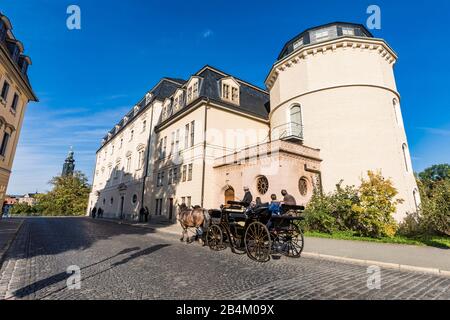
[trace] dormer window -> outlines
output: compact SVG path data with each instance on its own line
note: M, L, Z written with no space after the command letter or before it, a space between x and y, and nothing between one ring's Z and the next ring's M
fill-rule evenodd
M299 39L293 43L293 50L295 50L300 47L303 46L304 43L303 38L301 38Z
M235 104L239 104L240 98L240 92L239 83L232 78L222 79L222 91L221 93L222 99L226 100Z
M139 110L139 106L137 104L134 108L134 115L136 115L137 114Z
M355 35L355 31L354 28L347 27L343 27L342 30L342 34L345 35L353 36Z
M145 97L145 101L146 105L149 103L150 103L152 96L152 95L153 94L147 93Z
M3 42L5 40L7 31L7 28L4 22L2 21L0 21L0 41Z
M177 91L174 96L173 110L173 114L174 113L178 111L183 107L184 99L184 92L181 90L177 90Z
M317 42L320 41L328 40L329 36L329 31L327 30L319 30L315 32L315 38Z
M21 56L19 59L19 67L22 74L26 75L28 67L30 62L29 58L25 56Z
M199 94L199 79L194 77L189 83L187 90L187 103L189 103L194 100L198 98Z

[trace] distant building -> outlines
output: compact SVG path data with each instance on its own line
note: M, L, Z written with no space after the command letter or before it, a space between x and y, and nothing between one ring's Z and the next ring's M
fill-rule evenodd
M31 60L28 56L24 55L24 47L22 43L13 36L11 23L7 17L0 12L0 203L3 203L9 180L21 128L28 101L38 101L38 100L31 87L27 74L28 66L31 65Z
M330 193L341 180L346 185L358 185L368 170L381 170L383 175L392 180L404 202L397 207L396 219L401 220L407 213L416 211L420 200L413 172L393 68L398 56L385 40L376 38L362 25L349 23L332 23L306 30L285 44L265 80L266 90L210 66L206 66L193 74L186 80L164 78L131 109L104 138L97 153L93 184L88 209L101 208L106 217L137 219L140 207L148 207L152 214L164 216L175 222L177 204L198 205L207 208L216 208L230 200L243 199L243 186L249 186L254 197L260 197L263 202L269 201L272 192L280 197L280 189L285 189L296 198L298 204L307 204L316 187Z
M36 203L37 202L36 197L38 194L39 193L30 193L23 195L24 196L18 198L18 203L23 204L21 203L25 203L29 205L30 206L34 206Z
M62 176L72 176L74 172L75 166L74 153L72 149L69 152L67 157L63 165Z

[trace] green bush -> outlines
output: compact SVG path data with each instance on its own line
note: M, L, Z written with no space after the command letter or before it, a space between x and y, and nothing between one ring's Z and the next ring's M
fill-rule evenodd
M325 195L315 192L307 206L304 215L305 219L303 223L304 227L307 231L316 231L330 233L337 231L352 231L361 236L370 237L391 237L395 235L397 229L397 225L393 217L396 210L396 205L403 201L400 199L396 199L397 191L394 187L391 180L383 178L380 172L373 172L369 171L367 180L362 179L360 188L349 186L342 187L342 182L338 184L335 192Z
M31 206L26 203L16 203L11 207L10 212L9 210L10 215L31 216L35 216L40 214L39 213L34 206Z
M330 213L332 210L332 204L331 197L322 195L317 191L315 191L308 205L305 210L304 215L304 219L301 223L302 228L307 231L318 231L328 233L332 233L336 228L336 220Z

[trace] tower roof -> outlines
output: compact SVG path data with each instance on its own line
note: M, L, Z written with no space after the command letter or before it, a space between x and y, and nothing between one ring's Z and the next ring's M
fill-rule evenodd
M334 22L326 24L307 29L302 32L287 42L284 46L277 58L277 61L281 60L295 51L307 45L329 40L345 36L364 37L374 38L372 34L364 25L360 24L345 22Z

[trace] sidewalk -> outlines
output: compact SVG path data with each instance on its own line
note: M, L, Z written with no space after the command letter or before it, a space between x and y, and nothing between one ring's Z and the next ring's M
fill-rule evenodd
M377 265L385 268L412 271L450 276L450 249L443 249L432 247L382 243L309 237L305 237L305 246L302 256L316 258L368 265ZM136 223L111 219L100 219L107 221L151 229L155 232L170 233L170 234L181 235L181 228L179 224L170 224L162 222Z
M0 221L0 268L3 261L4 255L5 254L20 228L23 222L23 219L17 218L2 218Z

